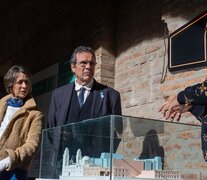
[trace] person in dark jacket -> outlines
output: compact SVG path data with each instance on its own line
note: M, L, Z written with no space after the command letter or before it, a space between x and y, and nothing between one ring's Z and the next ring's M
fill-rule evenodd
M171 96L165 103L161 106L160 111L166 119L175 119L179 121L182 114L183 113L188 111L192 113L201 123L201 139L203 155L205 160L207 161L207 80L204 81L204 82L196 84L195 85L186 87L185 89L181 91L176 95Z
M71 69L76 77L75 82L67 84L54 90L52 94L48 116L48 127L50 128L80 122L84 122L84 120L101 117L109 115L121 115L121 104L120 93L114 89L105 85L99 83L94 79L95 67L97 63L95 53L91 47L79 46L74 51L70 59ZM61 134L72 134L73 137L70 136L68 142L66 142L67 136L61 138L57 133L55 140L53 140L56 147L56 153L58 150L61 157L66 147L62 144L66 144L70 150L70 154L75 155L78 149L81 149L83 156L100 157L102 152L110 152L110 122L103 119L102 120L89 123L90 124L85 123L84 127L73 125L71 127L70 133L66 132ZM115 128L116 132L114 135L116 139L117 133L122 134L122 124L119 120L120 123L116 123ZM114 152L117 148L120 140L117 140L114 144ZM85 137L80 137L80 134L85 134ZM61 141L59 146L57 141Z
M88 119L109 115L113 114L117 115L121 115L121 103L120 96L119 92L110 87L104 85L97 82L94 78L95 69L96 63L96 57L94 52L91 47L80 46L75 49L73 53L70 61L72 70L76 77L75 82L66 85L58 88L53 91L49 109L48 118L48 127L55 127L61 125L82 121ZM83 88L85 88L83 98L83 105L80 106L79 97L80 93Z

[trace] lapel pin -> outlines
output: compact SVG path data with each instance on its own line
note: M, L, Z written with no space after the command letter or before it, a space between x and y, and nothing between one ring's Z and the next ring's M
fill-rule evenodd
M100 93L101 98L104 98L104 95L102 91Z

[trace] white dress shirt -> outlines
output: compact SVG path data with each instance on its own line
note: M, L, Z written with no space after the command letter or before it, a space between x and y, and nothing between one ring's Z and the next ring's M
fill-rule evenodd
M84 87L86 90L84 94L84 100L83 104L84 104L86 100L89 95L94 82L93 78L89 83L83 86L82 85L78 84L75 80L75 90L77 93L77 98L79 96L80 90L82 87Z

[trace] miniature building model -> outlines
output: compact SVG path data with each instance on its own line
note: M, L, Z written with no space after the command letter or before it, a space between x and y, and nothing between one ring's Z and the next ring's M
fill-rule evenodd
M69 161L70 157L69 154L69 150L67 147L64 152L63 158L62 175L63 176L109 176L110 174L110 167L109 169L110 162L110 158L109 153L102 153L101 157L99 158L91 158L87 156L82 157L80 148L77 152L76 157L76 163L74 164L70 164ZM113 166L112 170L113 176L124 177L134 177L140 174L141 172L144 168L144 162L142 161L125 160L119 155L114 154L113 158Z
M137 177L142 178L149 178L164 179L179 179L181 178L180 173L179 171L163 170L143 170L141 174Z
M70 163L70 157L69 150L70 149L66 148L63 155L62 171L62 175L60 176L60 180L66 180L69 175L71 180L79 178L84 177L84 179L88 179L92 180L97 178L103 180L105 176L110 176L110 153L102 153L100 158L91 158L87 156L82 157L81 150L79 149L77 150L76 159L76 163ZM159 169L162 165L158 164L162 161L157 156L155 159L151 159L151 165L152 169L145 169L146 162L150 165L150 159L140 160L133 160L125 159L119 154L113 154L112 157L113 158L112 165L112 176L115 177L129 180L130 179L149 178L164 179L162 178L169 179L180 179L180 172L178 171L165 170Z

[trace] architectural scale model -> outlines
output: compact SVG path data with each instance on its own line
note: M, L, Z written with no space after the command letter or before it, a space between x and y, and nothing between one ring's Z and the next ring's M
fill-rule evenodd
M112 176L114 180L134 180L146 178L151 179L163 179L168 180L172 179L181 180L180 173L179 171L166 170L162 170L161 157L156 157L153 159L147 159L141 160L137 159L133 160L125 159L119 154L113 154L112 156L113 160L112 165ZM102 153L100 158L91 158L87 156L82 157L81 151L79 148L77 151L76 158L76 162L70 162L70 157L69 150L70 149L66 148L63 155L62 171L62 175L60 176L60 180L82 180L80 179L89 180L109 180L110 172L110 153Z

